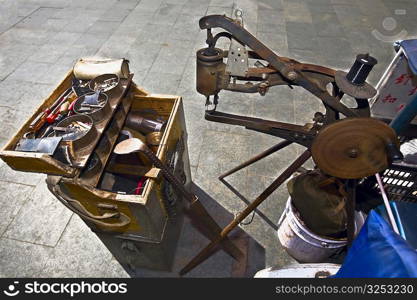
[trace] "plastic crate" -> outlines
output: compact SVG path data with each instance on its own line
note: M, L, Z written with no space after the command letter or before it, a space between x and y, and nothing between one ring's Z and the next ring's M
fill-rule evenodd
M400 165L394 165L390 168L385 170L382 176L382 179L384 183L385 189L389 196L389 200L398 201L417 202L417 187L416 183L417 179L417 165L415 169L410 171L410 168L405 168Z

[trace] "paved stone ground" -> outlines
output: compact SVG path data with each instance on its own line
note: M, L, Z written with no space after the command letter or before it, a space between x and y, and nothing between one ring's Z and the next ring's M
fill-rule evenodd
M0 0L0 144L4 145L39 103L65 75L77 58L84 56L126 57L130 60L135 82L151 92L183 95L189 135L190 155L194 180L197 185L233 214L245 206L216 179L219 174L276 143L277 139L232 126L210 123L203 119L204 98L195 91L195 51L204 45L205 33L199 31L197 22L201 16L217 13L231 15L234 5L243 9L246 28L280 54L309 62L347 70L357 53L371 52L380 61L369 79L375 84L393 55L391 44L375 37L378 32L390 41L417 35L415 16L417 5L415 0L220 0L36 0ZM0 162L0 276L128 276L108 251L80 220L55 200L45 188L44 176L15 172ZM222 92L220 102L220 110L291 122L303 123L310 120L314 111L320 109L319 102L301 90L284 88L273 88L267 96L237 94ZM233 176L230 181L249 198L255 197L303 149L293 146ZM266 249L267 265L283 266L290 261L280 247L273 227L257 215L252 223L242 227ZM285 186L273 194L260 208L272 223L277 223L287 197Z

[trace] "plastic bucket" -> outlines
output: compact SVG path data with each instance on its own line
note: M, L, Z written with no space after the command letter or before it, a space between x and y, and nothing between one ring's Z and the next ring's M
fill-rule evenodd
M317 235L307 228L302 222L296 214L295 208L291 205L291 196L287 202L286 207L278 223L278 238L281 244L290 256L291 256L299 262L306 263L320 263L333 261L343 252L347 244L347 239L332 239Z

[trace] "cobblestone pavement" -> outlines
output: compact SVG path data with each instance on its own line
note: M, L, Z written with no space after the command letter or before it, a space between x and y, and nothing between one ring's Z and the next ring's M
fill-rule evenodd
M202 189L233 214L244 208L244 203L231 194L217 179L219 174L276 143L278 139L228 125L210 123L203 119L204 98L195 91L195 50L204 46L205 32L200 32L197 23L200 17L209 14L231 14L234 6L244 9L245 26L255 35L280 54L304 61L345 69L349 68L356 54L369 52L380 61L369 79L375 84L393 55L392 41L414 36L417 32L415 17L417 2L413 0L207 0L24 0L18 1L0 0L0 145L4 145L45 96L60 82L77 58L84 56L126 57L130 60L135 82L151 92L182 95L184 100L189 138L190 156L194 181ZM75 216L54 199L46 189L43 175L14 172L0 161L0 276L128 276L91 231ZM221 110L289 122L303 123L310 120L314 111L321 109L320 102L301 90L276 87L264 96L222 92L219 106ZM230 180L249 198L255 197L303 149L293 146L233 176ZM266 262L268 266L283 266L291 261L279 245L274 228L258 216L254 216L253 223L242 227L266 249ZM286 190L283 186L261 205L260 209L274 224L278 221L287 198ZM389 42L376 38L378 34Z

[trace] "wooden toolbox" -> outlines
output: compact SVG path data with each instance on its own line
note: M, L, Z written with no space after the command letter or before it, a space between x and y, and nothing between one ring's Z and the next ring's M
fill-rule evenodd
M148 93L134 84L132 77L122 80L120 89L109 97L111 112L95 125L95 133L88 144L74 152L72 163L66 163L47 154L15 151L16 145L28 130L30 124L38 115L53 103L58 96L70 86L73 75L71 70L59 85L34 113L0 152L0 157L12 168L19 171L44 173L48 174L46 181L49 189L65 206L80 216L93 231L97 234L116 257L123 257L123 252L132 253L137 257L135 267L144 267L161 270L169 270L181 228L183 217L182 200L162 177L158 168L133 163L127 164L115 163L113 150L121 134L124 130L126 118L132 113L142 113L149 116L155 115L167 122L157 152L157 156L172 167L176 175L189 187L191 180L183 106L181 97ZM131 194L128 190L107 188L103 188L104 182L111 176L135 176L146 179L140 194ZM137 251L132 252L132 247L144 249L139 255Z

